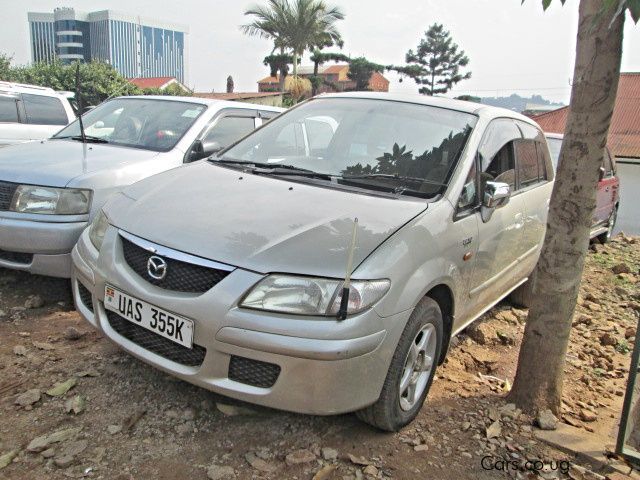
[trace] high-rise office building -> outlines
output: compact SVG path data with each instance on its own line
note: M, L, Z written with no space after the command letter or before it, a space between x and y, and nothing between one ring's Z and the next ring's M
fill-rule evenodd
M72 8L57 8L51 13L28 12L30 29L32 56L33 62L48 62L58 58L64 62L97 60L109 63L125 77L175 77L182 83L186 83L186 63L188 27L128 14L124 14L108 10L86 13L77 11Z

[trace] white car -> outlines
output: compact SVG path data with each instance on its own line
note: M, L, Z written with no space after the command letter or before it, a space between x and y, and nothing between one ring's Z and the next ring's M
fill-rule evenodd
M50 88L6 82L0 82L0 147L23 142L48 138L75 119L75 114L65 94L57 92Z
M150 176L206 157L240 139L283 110L275 107L189 97L151 96L132 96L111 99L83 115L84 138L77 120L47 140L10 146L0 150L0 267L12 268L50 276L69 277L71 272L71 251L85 227L111 195L126 186Z

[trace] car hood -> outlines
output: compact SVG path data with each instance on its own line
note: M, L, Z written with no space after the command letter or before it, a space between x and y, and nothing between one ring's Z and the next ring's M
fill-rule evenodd
M85 174L105 169L113 169L123 164L128 164L148 160L159 154L153 151L100 144L84 144L78 141L66 140L43 140L15 145L0 149L0 181L60 187L66 186L72 179Z
M352 235L354 218L358 217L357 247L354 254L354 266L358 265L375 249L400 227L427 208L426 201L402 197L397 199L372 196L252 174L213 165L207 162L200 162L149 178L131 186L107 204L104 211L114 226L155 243L187 253L261 273L281 272L341 278L345 273L347 254Z

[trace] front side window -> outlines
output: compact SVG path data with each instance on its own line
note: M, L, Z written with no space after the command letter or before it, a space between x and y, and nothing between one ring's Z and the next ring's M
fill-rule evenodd
M0 122L13 123L18 123L19 121L17 105L16 99L12 97L0 96Z
M121 146L157 151L167 151L171 150L205 110L207 106L196 103L167 100L136 98L120 98L105 102L82 116L86 135L89 141L96 141ZM80 139L80 130L79 123L77 120L53 136L54 140L69 138L75 140Z
M243 117L225 116L218 119L205 135L203 139L203 143L217 143L221 149L228 146L249 133L255 129L255 119L252 117Z
M370 99L340 98L322 98L312 100L277 117L262 128L222 154L220 160L264 164L274 168L283 167L303 169L332 178L332 183L366 189L394 192L425 197L431 197L444 192L466 144L467 139L477 120L476 116L462 112L418 104Z
M27 123L41 125L66 125L68 122L68 117L60 99L53 97L29 94L22 94L22 98L26 115Z
M480 172L481 192L484 192L484 186L487 181L508 183L514 191L516 184L516 177L514 147L514 142L521 140L521 133L514 122L509 119L498 119L491 122L486 131L478 150L478 156L480 163Z

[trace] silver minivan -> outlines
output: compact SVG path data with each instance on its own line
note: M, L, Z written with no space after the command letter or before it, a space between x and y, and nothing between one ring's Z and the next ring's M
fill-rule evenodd
M415 418L426 397L437 365L444 360L450 338L515 289L524 289L541 250L554 175L545 138L534 121L513 112L472 103L440 98L368 93L322 95L293 108L216 156L139 182L113 197L82 236L73 251L73 291L78 311L90 323L131 354L179 378L230 397L285 410L322 415L356 411L363 420L381 429L395 431Z

